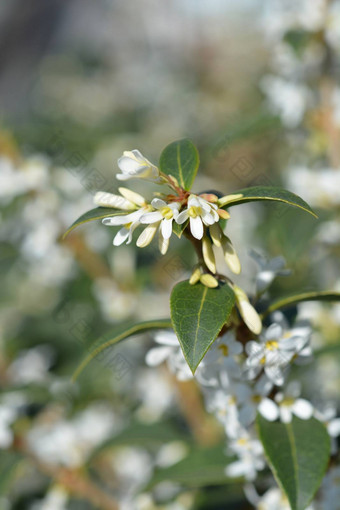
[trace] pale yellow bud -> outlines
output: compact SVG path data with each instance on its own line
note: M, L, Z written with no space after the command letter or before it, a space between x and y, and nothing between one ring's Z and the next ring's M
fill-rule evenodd
M220 207L224 207L226 204L234 202L243 197L243 194L230 194L232 195L227 195L219 199L218 203Z
M258 334L262 331L262 322L260 317L254 307L250 303L248 298L245 292L241 289L235 285L233 285L233 289L235 294L236 300L236 304L242 318L247 326L253 333Z
M237 254L232 244L230 239L226 236L223 235L222 240L222 247L225 261L231 271L235 274L240 274L241 270L241 265Z
M201 271L200 268L197 267L193 272L189 280L189 284L192 285L196 284L200 279L201 275Z
M212 275L205 273L207 274L202 274L200 277L200 282L207 287L211 288L215 288L218 287L218 282L216 278L215 279Z
M216 273L216 266L215 257L213 252L212 245L208 237L204 237L202 241L202 248L203 258L205 263L208 268L212 273Z
M155 224L148 225L143 231L140 235L137 240L136 245L141 248L145 247L150 244L154 237L158 227L158 223L153 223Z
M221 242L223 234L223 232L219 224L217 222L215 223L209 227L209 231L211 238L213 242L216 247L221 247Z

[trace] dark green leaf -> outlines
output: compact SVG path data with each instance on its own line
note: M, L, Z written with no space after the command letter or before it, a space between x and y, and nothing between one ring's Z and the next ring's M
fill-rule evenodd
M235 198L229 201L227 196L221 198L220 203L222 208L227 209L232 206L252 201L261 201L265 200L282 202L292 206L300 208L317 218L317 216L307 203L301 198L295 194L289 191L279 187L263 186L257 186L234 191Z
M80 216L69 228L64 234L63 237L64 238L75 228L80 225L91 221L119 215L123 214L125 213L121 211L117 212L117 209L110 208L104 207L98 207L91 210Z
M125 323L118 326L98 339L94 344L88 354L73 375L73 380L76 380L81 373L90 362L104 350L120 342L133 335L144 333L153 329L162 329L171 328L172 326L170 319L158 319L160 320L147 321L137 324Z
M156 470L151 480L148 485L144 490L149 490L159 483L165 481L170 481L181 484L186 487L203 487L209 485L220 485L231 481L226 476L225 469L231 459L225 456L225 443L211 448L196 447L184 459L169 467Z
M316 291L314 292L308 292L286 297L279 300L275 302L264 312L263 316L266 316L271 313L279 309L285 308L296 304L300 302L309 301L340 301L340 292L330 291Z
M199 283L195 285L190 285L188 281L184 281L177 284L172 291L170 302L172 323L182 348L184 355L193 374L209 348L215 340L220 331L229 318L235 302L234 291L226 284L222 284L217 288L211 289Z
M279 422L270 422L266 420L259 414L257 420L260 438L264 447L266 455L274 475L287 496L291 506L292 510L303 510L308 506L320 485L327 468L330 452L330 440L326 429L323 424L314 418L308 420L304 420L294 417L291 423L286 424Z
M188 220L182 224L178 224L175 222L173 222L172 227L173 231L178 238L182 238L181 237L183 233L183 232L188 224L189 220Z
M180 186L186 190L190 190L192 186L198 170L199 164L199 155L196 147L191 141L187 139L176 141L168 145L162 152L160 159L160 170L164 173L172 176L176 178Z

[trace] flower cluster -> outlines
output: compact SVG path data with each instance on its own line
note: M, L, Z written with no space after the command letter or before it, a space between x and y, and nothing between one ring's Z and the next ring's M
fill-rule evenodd
M124 187L119 188L119 195L105 192L97 192L93 200L97 206L117 209L117 214L109 216L103 219L103 225L122 227L115 236L113 242L116 247L124 243L131 243L134 231L139 227L145 226L136 241L137 246L141 248L148 246L158 232L159 248L162 255L167 252L173 231L181 233L185 230L195 241L201 241L202 262L192 278L191 283L201 282L212 287L217 286L217 281L209 273L216 274L216 264L213 246L223 251L224 258L231 271L236 274L240 273L241 268L239 260L231 241L224 233L219 220L225 220L230 217L228 212L222 208L228 201L228 196L220 200L214 193L193 194L180 187L176 179L163 173L137 150L123 152L123 156L118 159L118 166L121 172L116 175L118 180L143 179L168 187L168 193L154 193L154 198L149 201L138 193Z
M228 477L243 477L248 483L256 480L258 472L264 469L266 464L263 448L254 425L257 412L269 421L279 420L285 423L290 423L294 415L301 419L308 420L313 416L326 425L329 434L333 441L333 452L337 449L335 438L340 435L340 418L336 418L336 410L331 405L322 410L314 403L301 396L301 384L288 378L291 364L307 363L313 356L311 344L312 328L308 321L296 321L291 325L281 311L270 314L270 323L255 339L245 340L238 335L237 322L229 325L227 331L217 338L206 354L193 376L187 365L175 333L169 331L159 333L154 337L158 346L151 348L146 357L146 364L153 367L166 361L170 369L179 380L195 379L204 395L205 406L208 412L213 413L222 425L228 440L226 454L236 456L236 460L227 465L225 472ZM270 260L257 253L252 253L259 266L256 282L257 295L262 296L276 275L289 274L289 270L283 269L285 262L282 257ZM263 508L267 508L267 503L282 498L282 508L288 508L286 500L278 490L271 489L262 499L256 496L256 503L263 504Z

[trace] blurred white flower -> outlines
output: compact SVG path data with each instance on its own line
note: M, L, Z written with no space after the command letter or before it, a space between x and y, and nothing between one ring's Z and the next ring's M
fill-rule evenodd
M276 257L269 259L258 252L252 249L250 253L251 256L259 266L259 270L256 276L256 289L257 293L262 293L267 290L277 276L287 276L291 274L291 272L289 269L285 269L286 265L285 259L281 256Z
M183 354L177 337L173 331L161 331L155 334L154 339L160 346L158 347L151 348L146 355L145 361L148 366L152 367L157 366L166 361L171 371L176 374L176 377L180 380L185 380L192 379L193 376Z
M247 431L239 429L239 433L237 438L228 444L228 449L240 458L227 466L225 472L228 477L239 477L243 476L247 481L252 481L256 478L258 470L259 471L265 468L265 463L263 449L261 442L257 439L253 439Z
M203 236L204 230L204 225L209 226L219 221L219 216L217 212L217 205L209 202L202 198L195 195L190 195L187 208L178 214L176 221L178 224L182 224L189 219L191 232L194 237L200 240Z
M313 405L307 400L300 397L301 389L301 385L296 381L291 381L287 386L284 391L276 394L275 399L278 405L278 413L282 422L287 423L291 422L294 415L301 419L306 420L310 419L313 415L314 411Z
M159 180L159 170L137 150L133 150L131 151L124 151L123 156L118 159L118 165L122 173L120 174L116 174L116 178L119 180L127 180L133 178L139 178L155 180Z
M60 420L56 422L48 424L40 424L30 430L27 439L31 449L44 461L51 464L58 464L70 467L80 467L86 460L95 446L99 444L106 439L114 432L115 420L112 412L100 404L94 404L71 420Z
M308 105L310 102L310 91L303 85L291 82L275 76L265 76L261 83L263 91L266 93L273 111L279 115L284 125L289 128L295 128L302 120Z
M11 425L17 417L15 410L10 407L6 406L7 405L0 404L0 449L5 449L9 447L12 443L13 438L13 434L11 429Z
M34 382L39 383L46 381L48 377L48 372L53 360L53 351L51 347L47 345L41 345L28 350L21 351L17 357L9 367L8 370L8 374L10 378L14 383L27 384Z

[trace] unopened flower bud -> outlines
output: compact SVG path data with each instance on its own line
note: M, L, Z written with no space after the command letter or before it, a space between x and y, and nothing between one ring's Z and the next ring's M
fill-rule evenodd
M248 298L245 292L240 288L233 284L233 289L235 294L236 300L236 304L240 314L248 328L255 334L259 334L262 329L262 322L260 317L254 307L250 303Z
M222 247L225 261L231 271L235 274L240 274L241 270L241 265L237 254L232 244L230 239L226 236L223 235L222 240Z
M202 241L202 248L203 258L205 263L208 268L212 273L216 273L216 264L211 242L208 237L205 236Z
M207 287L211 288L215 288L218 287L218 282L216 278L211 275L207 273L200 275L200 282Z
M193 272L189 280L189 284L192 285L196 284L199 280L200 282L201 272L201 271L199 267L197 267Z

